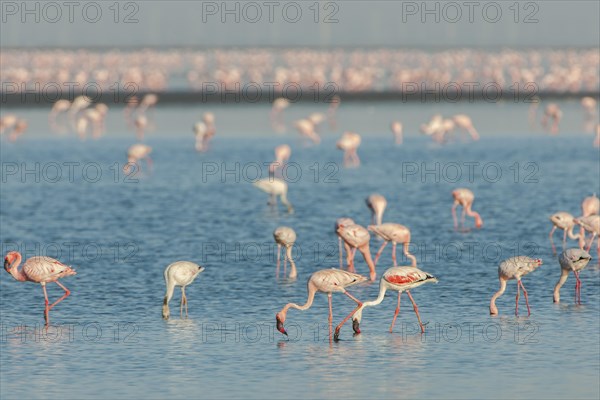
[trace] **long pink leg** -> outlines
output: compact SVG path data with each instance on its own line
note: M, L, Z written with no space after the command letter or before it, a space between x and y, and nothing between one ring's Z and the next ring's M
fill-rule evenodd
M339 257L339 268L342 269L343 267L343 256L342 245L342 241L341 237L338 237Z
M354 259L357 248L352 248L350 252L350 254L349 269L348 267L349 272L355 272L354 261Z
M458 204L459 203L455 201L452 207L452 214L454 225L454 229L457 230L458 226L456 211L456 209Z
M44 283L42 286L45 298L45 307L44 316L46 324L47 327L49 324L49 310L50 310L49 306L49 302L45 285Z
M57 300L52 304L49 307L50 310L60 302L67 298L70 294L71 292L64 286L59 282L57 281L54 282L61 287L65 292L65 293L62 297Z
M329 311L328 323L329 325L329 339L330 343L331 343L333 336L332 337L333 332L332 323L333 319L332 306L332 294L330 293L328 293Z
M338 340L339 334L339 332L344 323L348 321L358 310L362 305L362 302L347 292L344 292L344 294L351 298L353 300L357 303L357 307L349 314L344 319L340 324L336 327L334 337L335 340Z
M388 243L389 242L385 241L384 242L376 254L374 262L375 266L376 265L385 247Z
M344 248L346 252L347 264L348 271L350 269L351 257L352 250L350 246L345 242L344 243Z
M519 295L520 284L519 286L520 279L517 284L516 304L515 312L515 316L518 316L518 309Z
M395 267L397 266L396 249L396 242L392 242L392 254L393 266Z
M417 261L415 256L409 253L408 249L409 249L410 242L405 242L403 246L403 251L406 257L411 260L411 266L416 267L417 265Z
M393 328L395 324L396 320L400 310L401 293L399 290L398 295L398 297L397 306L395 310L394 316L390 327L390 333L394 332L393 331Z
M550 230L549 238L551 243L553 254L556 254L556 251L555 246L553 242L553 235L555 231L558 228L555 226L554 225L551 231ZM566 233L566 230L565 231Z
M595 238L596 238L597 234L594 232L590 241L586 250L588 253L590 250L592 245Z
M528 312L528 316L530 316L530 307L528 303L528 294L521 280L519 280L518 284L520 285L523 291L525 298Z
M464 206L462 207L461 220L461 229L465 230L464 229L466 213L466 208L468 208Z
M277 259L276 274L276 278L279 279L279 275L280 261L280 255L281 245L279 244L277 244Z
M421 328L421 332L424 333L425 331L424 326L422 322L418 311L418 307L412 296L409 291L406 291L407 294L413 305L413 308L416 314L419 324Z
M284 260L283 267L284 265L283 272L285 278L287 271L286 273L287 267L287 250L284 255Z

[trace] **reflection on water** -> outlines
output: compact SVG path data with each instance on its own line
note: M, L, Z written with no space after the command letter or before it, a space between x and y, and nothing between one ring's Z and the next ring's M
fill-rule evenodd
M484 128L480 142L433 146L421 139L407 139L402 147L390 147L391 136L365 139L359 151L364 164L356 170L336 169L334 183L315 182L309 166L342 160L330 136L319 147L294 147L292 159L303 168L303 179L290 184L289 196L297 212L292 215L270 211L264 194L247 182L212 177L203 183L202 168L204 162L271 162L272 149L284 139L216 139L210 153L197 155L190 139L147 138L154 149L154 170L133 183L115 182L109 166L122 159L131 140L106 138L96 142L27 139L0 147L2 163L39 163L94 162L105 168L102 178L92 184L83 178L55 183L4 173L0 194L0 237L3 252L17 248L29 256L47 251L77 268L78 274L63 281L73 294L51 311L53 324L44 334L42 290L34 284L15 282L7 273L0 274L0 397L5 398L63 397L88 398L138 398L142 392L149 398L175 397L243 398L376 398L598 398L600 278L595 250L591 264L581 273L583 305L573 305L574 283L572 276L562 290L562 304L552 304L552 290L561 272L548 240L549 215L561 209L576 214L584 197L599 192L598 155L585 135L566 135L557 138L529 136L507 140L486 137ZM371 218L363 199L372 192L380 192L389 200L384 221L403 223L412 230L412 249L422 269L435 275L440 283L413 290L422 320L428 322L426 334L421 336L411 304L404 300L393 334L388 333L397 295L390 292L382 304L365 312L359 336L353 336L351 324L344 325L338 342L329 343L327 296L318 293L312 308L304 312L291 309L286 325L291 337L285 338L275 330L274 315L287 302L305 303L307 277L315 270L338 266L337 238L331 229L336 218L350 216L365 226ZM509 282L506 293L498 301L499 317L488 317L489 298L498 288L497 267L500 260L516 254L536 255L544 260L542 267L524 278L532 311L531 317L514 317L515 282ZM163 270L171 261L189 258L207 269L187 290L189 319L162 320L160 311L164 292ZM504 175L492 183L479 168L472 183L463 176L459 182L402 174L403 163L431 166L470 161L499 164ZM483 229L457 233L452 228L450 191L457 186L471 187L477 196L474 205L486 222ZM272 232L279 224L293 227L298 235L294 252L299 278L294 282L275 279L275 257ZM342 296L333 296L334 327L355 305ZM351 294L364 301L377 297L378 283L352 287ZM535 162L537 183L523 183L526 162ZM391 265L391 251L384 252L378 267L379 274ZM357 256L357 272L367 273L365 262ZM513 163L520 162L521 175L515 180ZM164 117L175 120L180 116L173 110ZM49 286L51 299L61 291ZM473 120L484 120L486 113L473 115ZM178 306L180 293L176 292L172 305ZM521 118L521 110L514 109L515 120ZM374 239L371 252L381 245Z

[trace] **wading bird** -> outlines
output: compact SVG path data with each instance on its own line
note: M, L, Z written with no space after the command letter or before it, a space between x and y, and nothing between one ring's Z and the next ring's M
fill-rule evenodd
M367 207L371 210L371 225L382 225L382 218L385 211L387 205L387 201L383 195L377 194L372 194L366 198L366 203Z
M579 235L574 234L573 231L575 225L574 218L570 213L564 212L558 212L550 216L550 220L554 226L550 232L549 236L550 240L552 246L553 254L556 254L556 250L553 241L553 235L556 229L558 228L563 230L563 237L562 246L564 251L566 244L566 240L567 234L570 239L576 240L579 239Z
M561 270L561 275L554 288L553 299L554 303L560 303L560 290L568 278L569 273L573 272L576 280L575 291L575 302L581 305L581 282L579 276L580 271L584 269L591 259L591 257L588 252L577 248L573 248L563 251L559 259Z
M374 281L376 277L375 265L372 260L369 246L370 238L369 232L363 227L357 224L349 225L348 226L340 224L338 228L338 233L342 238L351 248L347 255L348 267L349 271L355 272L354 261L355 254L357 249L361 252L369 268L371 281Z
M369 225L368 230L373 232L384 240L384 243L378 251L375 257L374 264L376 265L381 254L386 245L391 241L392 243L392 259L395 268L397 266L396 253L396 247L397 243L403 244L403 252L407 258L411 260L412 266L416 268L417 262L416 257L409 252L409 249L411 237L411 232L406 226L394 223L386 223L379 225Z
M180 307L180 317L183 318L183 309L185 304L185 314L187 319L188 313L187 298L185 294L185 287L193 282L198 275L206 269L192 262L186 261L178 261L168 265L164 272L164 277L166 285L166 294L164 298L162 310L162 315L164 319L169 319L170 316L169 303L173 296L174 290L176 286L180 286L182 293Z
M257 181L253 183L256 187L270 195L269 200L267 204L273 207L277 206L277 196L279 196L283 204L287 207L288 213L293 214L294 210L292 205L287 198L287 193L288 187L285 181L277 178L264 178Z
M490 303L490 315L498 315L498 310L495 304L496 299L500 297L504 293L506 286L508 280L517 279L517 289L515 313L518 317L519 287L523 289L524 294L528 311L528 317L530 314L530 309L528 301L528 295L526 290L522 283L521 278L527 274L533 271L543 264L541 259L535 259L525 256L516 256L503 261L499 266L498 271L498 275L500 283L500 289L492 296Z
M472 210L472 206L474 199L474 195L472 191L468 189L464 188L459 188L452 191L452 195L454 199L454 202L452 208L452 213L454 224L454 229L457 230L458 229L458 225L456 213L456 209L458 205L462 205L461 226L464 231L465 214L475 218L475 224L476 228L480 228L484 225L479 213Z
M279 276L280 258L281 246L285 247L284 266L284 277L286 273L286 266L287 260L289 260L291 269L290 268L290 272L289 279L294 279L297 277L297 273L296 266L292 257L292 248L296 240L296 234L294 230L289 227L282 226L275 229L273 236L277 245L277 264L276 271L277 277Z

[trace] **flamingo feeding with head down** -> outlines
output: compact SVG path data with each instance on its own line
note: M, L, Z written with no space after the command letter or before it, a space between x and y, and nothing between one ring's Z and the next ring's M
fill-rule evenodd
M127 164L124 165L123 170L125 174L129 174L134 164L138 171L142 169L138 162L145 158L148 169L152 167L152 159L149 157L152 151L152 147L144 144L133 144L128 150L127 156L128 160Z
M276 171L280 169L283 170L284 165L289 159L291 155L291 148L288 144L283 144L276 147L274 151L275 155L275 159L269 166L269 174L275 174Z
M185 314L187 319L188 313L187 298L185 294L185 287L193 282L198 275L206 269L192 262L186 261L177 261L167 266L164 272L164 277L166 285L166 294L164 298L162 310L162 315L164 319L169 319L170 316L169 303L173 296L174 290L176 286L180 286L182 293L180 307L180 317L183 318L183 309L185 305Z
M70 291L58 281L58 279L77 274L73 269L52 258L40 256L32 257L28 259L20 270L18 268L22 260L22 255L14 250L6 254L4 262L4 269L13 276L14 279L21 282L28 281L40 283L43 289L45 300L45 307L44 316L47 326L50 322L49 315L49 311L59 303L70 295ZM64 295L53 303L49 304L46 288L46 283L54 282L65 291Z
M266 178L255 181L253 185L270 195L269 200L267 204L274 207L277 205L277 196L279 196L283 204L287 207L288 213L293 214L294 210L292 205L287 198L287 193L288 187L286 182L280 179L276 178Z
M345 167L356 167L360 166L360 158L358 157L357 150L360 145L361 141L361 137L359 134L352 132L345 132L339 140L337 141L336 146L339 149L344 151L343 162Z
M579 239L579 235L576 235L572 232L575 225L574 218L570 213L564 212L558 212L549 217L553 225L554 225L549 235L550 241L552 246L553 254L556 254L556 250L553 241L553 235L556 229L558 228L563 230L563 242L562 240L563 250L565 247L567 234L570 239L576 240Z
M406 292L413 305L413 308L418 320L422 334L425 330L418 311L418 307L411 294L410 290L426 283L437 283L438 281L434 276L415 267L402 266L404 267L392 267L385 271L380 280L380 288L378 296L375 300L364 302L363 304L355 314L353 318L353 329L358 335L360 332L360 324L362 317L363 308L379 305L383 300L387 290L398 291L398 296L397 305L390 328L391 333L400 310L400 302L402 292Z
M492 296L490 303L490 315L498 315L498 310L495 304L496 299L500 297L504 293L506 286L508 280L517 279L517 289L515 313L518 317L519 287L523 289L524 294L528 311L528 317L530 314L530 309L528 301L528 295L526 290L522 283L521 278L525 275L533 271L543 264L541 259L535 259L525 256L516 256L503 261L499 266L498 271L498 275L500 283L500 289Z
M347 226L356 224L351 218L347 218L343 217L345 218L340 218L336 220L335 228L335 232L338 237L339 260L339 268L342 269L343 267L343 262L342 237L338 231L339 227L343 225ZM351 253L350 252L350 247L345 241L343 244L347 254Z
M367 228L385 241L375 256L374 264L376 265L381 254L386 245L391 241L393 246L392 251L392 259L395 267L397 266L396 253L396 247L397 243L403 244L403 252L407 258L411 260L412 266L416 268L417 262L416 257L409 252L411 233L409 229L404 225L393 223L386 223L379 225L369 225Z
M292 248L296 240L296 234L294 230L289 227L282 226L275 229L273 236L277 245L277 262L276 273L277 277L279 276L280 258L281 246L285 247L284 266L284 277L286 273L286 265L288 259L291 267L290 272L289 279L294 279L297 277L297 273L296 266L292 257Z
M303 306L293 303L289 303L284 306L281 311L276 314L276 326L279 332L287 336L287 333L284 327L287 313L290 308L294 308L303 311L308 309L312 306L316 292L322 292L327 294L329 303L329 337L331 342L332 334L332 323L333 319L332 304L332 293L343 293L357 303L357 307L335 328L339 334L339 328L363 305L360 301L346 291L346 288L363 282L368 281L366 277L346 271L334 269L325 269L313 273L308 280L307 285L308 297L306 302Z
M553 298L554 303L560 303L560 290L568 278L569 273L572 271L576 279L575 292L575 302L581 305L581 282L579 276L580 271L584 269L591 259L591 256L584 250L577 248L573 248L563 251L559 259L561 270L561 275L558 282L556 284L554 289Z
M369 246L370 238L369 232L363 227L357 224L345 225L343 223L338 226L337 231L346 244L350 245L350 250L347 254L348 267L350 271L355 272L354 263L354 259L357 248L361 252L369 268L371 281L374 281L376 277L375 265L372 260Z
M585 239L585 231L591 232L592 236L587 246L586 251L590 251L593 242L596 237L600 235L600 215L590 215L590 216L575 218L574 221L581 226L583 232L580 236L580 248L584 248L585 242L581 242L582 239ZM600 265L600 237L597 240L597 255L599 259L598 261Z
M384 196L375 193L367 197L366 202L367 207L371 210L371 224L376 225L382 225L382 218L385 211L387 205L387 201Z
M478 229L483 226L483 222L479 214L472 210L472 206L474 199L474 195L472 191L468 189L464 188L459 188L452 191L452 195L454 199L454 202L452 208L452 213L454 224L455 231L458 229L458 225L456 213L456 209L459 204L463 207L462 211L461 222L461 228L464 230L465 214L475 218L475 225Z

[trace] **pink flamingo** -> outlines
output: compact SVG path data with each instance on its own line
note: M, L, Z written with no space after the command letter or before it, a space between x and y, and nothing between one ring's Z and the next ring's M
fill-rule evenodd
M335 232L338 237L339 259L339 268L342 269L343 267L343 262L342 237L338 230L342 225L348 226L356 224L351 218L340 218L336 220L335 228ZM350 247L344 240L344 246L347 256L350 252Z
M470 117L464 114L457 114L452 119L456 127L465 130L471 137L475 141L479 140L479 135L473 125L472 121Z
M195 149L199 152L204 152L208 149L205 146L205 137L207 130L206 124L203 122L199 122L195 124L193 128L196 140L195 147Z
M19 282L29 281L41 284L45 298L45 308L44 315L47 327L50 324L49 311L59 303L70 295L70 291L58 281L58 279L77 274L74 270L67 266L52 258L39 256L29 258L24 264L21 270L17 269L23 259L20 252L12 251L6 254L4 262L4 269L9 273ZM54 282L64 290L65 294L60 298L50 305L46 289L46 283Z
M397 145L401 145L403 142L403 126L401 122L397 121L393 121L391 125L391 130L393 134L394 138L394 143Z
M475 218L475 225L478 229L483 226L483 222L479 214L472 210L472 206L474 199L474 195L472 191L468 189L464 188L459 188L452 191L452 195L454 199L454 202L452 208L452 213L454 224L454 229L457 230L458 226L456 211L457 206L460 205L464 208L462 210L461 223L461 228L464 230L465 214Z
M366 200L366 205L371 211L372 216L371 217L371 224L376 225L382 225L382 218L384 213L387 206L387 201L384 196L376 193L368 196Z
M600 213L600 201L594 192L593 196L589 196L584 199L581 204L582 216L585 217L593 215L596 215ZM586 237L584 227L580 227L580 248L584 248L583 247Z
M139 141L143 141L144 139L144 132L146 128L148 125L148 120L146 116L144 115L140 115L135 118L134 123L136 130L136 136Z
M134 163L141 172L141 167L138 162L144 158L149 169L152 167L152 159L149 157L152 151L152 147L144 144L133 144L128 150L127 156L128 158L128 162L123 168L124 173L128 175L131 169Z
M58 116L62 114L66 114L69 110L71 106L71 102L65 99L61 99L56 101L53 105L48 117L50 128L54 131L64 133L67 129L63 126L59 125L58 120Z
M363 305L359 300L346 291L346 288L367 281L366 277L346 271L334 269L325 269L313 273L308 280L307 286L308 296L306 303L301 306L294 303L289 303L284 306L281 311L276 314L276 326L279 332L287 336L287 333L284 327L287 313L290 308L294 308L303 311L308 309L312 306L316 292L322 292L327 294L329 303L329 337L331 342L332 334L332 323L333 319L332 304L332 293L343 293L357 303L357 307L336 327L336 332L339 332L339 328Z
M498 310L495 304L496 299L500 297L505 292L507 281L513 279L517 279L517 289L515 315L518 315L519 287L523 289L528 311L528 317L530 314L530 308L528 302L528 295L526 290L522 283L521 278L527 274L533 271L543 264L541 259L535 259L525 256L516 256L503 261L499 266L498 273L500 284L500 289L492 296L490 303L490 315L498 315Z
M291 148L288 144L283 144L276 147L274 151L275 155L275 160L270 164L269 169L270 174L274 174L279 169L283 169L284 164L288 161L291 155Z
M575 223L579 224L584 231L583 237L585 237L585 231L591 232L592 236L587 247L586 251L590 251L592 245L594 240L600 233L600 215L590 215L590 216L575 218L574 221ZM598 261L600 265L600 238L598 238L597 243L597 251ZM580 247L583 247L584 243L580 242ZM580 238L581 241L581 235Z
M361 226L356 224L345 226L347 225L340 224L337 231L344 241L350 246L350 250L347 254L348 267L351 272L355 272L354 263L354 259L357 248L361 252L369 268L371 281L374 281L376 277L375 265L372 260L369 246L370 236L368 230Z
M206 127L206 132L203 137L203 144L205 149L209 149L210 142L216 133L215 117L212 112L206 112L203 116L203 121Z
M164 298L162 310L162 315L164 319L169 319L170 316L169 303L173 296L174 290L176 286L180 286L182 294L180 308L180 317L183 318L183 309L185 304L185 314L187 319L188 315L187 298L185 294L185 287L193 282L198 275L206 269L192 262L186 261L177 261L167 266L164 272L164 277L166 285L166 294Z
M277 245L277 277L279 276L280 258L281 246L285 247L284 266L284 276L286 273L286 263L289 259L291 268L289 278L291 280L295 280L297 276L296 266L293 260L292 255L292 248L296 240L296 234L294 230L290 227L280 226L273 231L273 236Z
M17 120L11 133L9 136L9 141L14 142L27 130L28 124L26 120L21 118Z
M378 251L375 257L374 264L376 265L381 254L386 245L391 241L393 246L392 251L392 259L395 267L397 266L396 253L396 247L397 243L403 244L403 251L406 257L412 261L412 267L416 267L417 263L416 257L409 252L409 248L411 236L410 230L404 225L393 223L385 223L380 225L369 225L368 230L373 232L384 240L384 243Z
M278 98L273 101L270 117L271 125L273 129L277 132L282 133L285 131L285 122L283 118L283 112L289 105L289 101L285 98Z
M274 207L277 205L277 196L279 196L282 202L287 208L288 213L292 214L294 210L292 205L287 198L288 187L286 182L280 179L276 178L266 178L255 181L253 185L270 195L269 200L267 204Z
M550 217L553 227L549 235L550 241L552 246L553 254L556 254L556 250L553 241L553 234L557 228L564 230L563 236L563 240L562 244L564 249L566 244L566 240L567 234L570 239L577 240L581 236L573 234L573 229L575 225L574 218L570 213L564 212L557 212Z
M560 290L568 278L569 273L572 271L576 279L575 294L575 302L581 305L581 282L579 276L580 271L584 269L592 258L586 251L576 248L573 248L563 251L559 259L561 270L561 275L554 288L553 303L560 303Z
M541 122L544 129L548 129L551 134L558 134L559 128L559 124L561 120L562 116L562 112L557 104L551 103L546 106L543 117ZM550 127L549 125L549 120L553 121Z
M295 122L295 125L302 137L303 137L315 144L319 144L321 140L320 136L316 133L314 124L310 120L306 119L302 119Z
M361 141L361 137L359 134L352 132L345 132L340 139L336 142L336 147L344 151L343 161L345 167L358 167L360 164L360 160L357 153L357 150L360 145Z
M404 266L400 267L395 266L386 270L380 280L380 288L378 296L375 300L364 302L353 317L353 329L355 333L360 334L360 325L363 309L367 307L379 305L383 300L387 290L398 291L398 296L397 305L389 331L392 333L394 325L400 310L400 302L402 292L406 292L413 305L413 308L418 320L422 333L426 332L418 311L418 307L411 294L410 290L426 283L437 283L438 281L434 276L415 267Z

